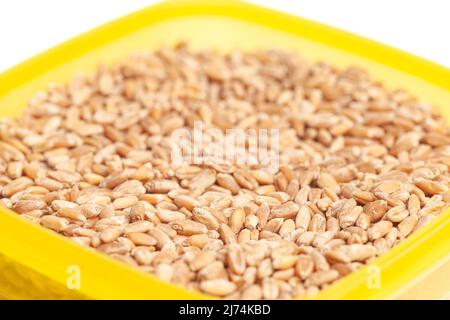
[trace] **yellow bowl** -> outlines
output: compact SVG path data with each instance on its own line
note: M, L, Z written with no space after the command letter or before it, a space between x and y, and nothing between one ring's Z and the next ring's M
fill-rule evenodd
M341 67L357 65L368 69L372 76L392 88L401 87L409 90L422 99L440 106L445 116L450 120L450 70L411 55L375 42L301 18L236 1L172 1L152 6L81 35L25 62L0 75L0 116L18 116L33 93L43 89L51 82L62 83L78 73L93 71L98 64L116 62L132 51L153 50L163 45L170 45L180 40L187 40L193 48L215 48L219 50L277 48L297 51L308 60L323 60ZM0 209L0 298L78 298L101 299L203 299L209 297L161 281L91 250L80 247L64 237L28 222L7 209ZM331 299L426 298L441 298L450 291L450 213L446 212L383 256L324 290L314 298Z

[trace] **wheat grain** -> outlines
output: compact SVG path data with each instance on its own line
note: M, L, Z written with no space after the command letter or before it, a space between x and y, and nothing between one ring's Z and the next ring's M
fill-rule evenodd
M391 91L369 78L367 73L357 68L337 69L324 63L310 64L293 54L275 50L224 55L211 51L193 53L183 44L153 53L134 55L115 66L99 68L95 75L82 77L66 85L58 85L32 100L20 119L0 121L0 205L13 210L26 219L58 232L83 246L90 246L118 260L154 274L163 280L223 298L262 299L284 299L299 295L312 295L389 250L449 206L450 131L439 114L401 90ZM196 120L202 120L204 134L209 129L243 129L247 130L274 129L279 133L278 167L273 170L258 162L243 165L227 158L223 163L193 162L179 164L171 160L172 134L183 128L192 134ZM215 137L209 135L195 155L206 156L216 145ZM244 151L251 143L244 141Z

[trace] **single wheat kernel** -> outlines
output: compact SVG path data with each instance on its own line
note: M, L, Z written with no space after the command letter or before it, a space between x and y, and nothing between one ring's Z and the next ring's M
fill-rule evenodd
M237 287L234 283L224 279L214 279L212 280L206 280L201 282L200 285L200 289L206 293L214 295L221 297L225 296L235 291Z
M54 216L48 215L44 216L40 219L40 223L44 226L57 232L61 232L67 229L68 225L67 221L62 218Z

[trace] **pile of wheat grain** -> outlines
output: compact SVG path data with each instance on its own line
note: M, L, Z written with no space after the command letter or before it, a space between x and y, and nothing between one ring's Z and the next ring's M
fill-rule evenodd
M20 120L2 119L0 125L0 204L15 211L23 217L53 230L84 246L90 247L175 284L220 297L250 299L281 299L314 294L388 250L445 209L449 202L450 131L444 120L434 108L418 101L402 90L389 91L370 79L364 71L354 68L339 70L324 63L310 64L291 53L274 51L244 53L238 51L225 55L210 51L192 53L183 44L171 49L162 49L152 54L135 54L118 65L100 68L95 74L78 77L66 85L53 85L33 98ZM171 133L178 128L192 128L194 121L202 121L206 128L277 128L280 135L280 168L274 175L261 166L173 164L171 160Z

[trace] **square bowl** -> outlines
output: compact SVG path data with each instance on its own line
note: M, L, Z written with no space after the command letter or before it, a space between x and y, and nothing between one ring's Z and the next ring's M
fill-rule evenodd
M278 48L297 52L310 61L324 60L339 67L354 65L367 69L373 78L381 81L389 88L401 87L412 92L419 98L439 106L445 117L450 120L450 71L443 67L381 44L305 19L236 1L172 1L155 5L119 19L81 35L16 66L0 75L0 116L18 116L25 107L29 98L52 82L63 83L78 73L93 72L98 64L109 64L120 60L133 51L152 51L163 45L170 45L186 40L193 49L212 48L222 51L238 48L244 50ZM65 237L28 222L7 209L0 208L0 298L14 299L51 298L80 299L207 299L211 297L163 282L150 274L146 274L92 250L77 245ZM314 299L376 299L441 298L450 291L450 212L445 212L384 255L321 291ZM374 270L380 273L381 287L373 289L369 283ZM73 275L79 277L79 285L74 289L71 283Z

